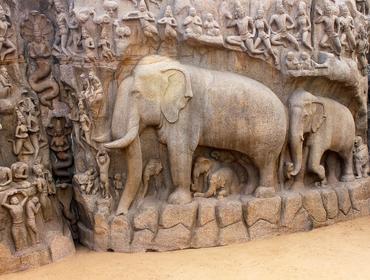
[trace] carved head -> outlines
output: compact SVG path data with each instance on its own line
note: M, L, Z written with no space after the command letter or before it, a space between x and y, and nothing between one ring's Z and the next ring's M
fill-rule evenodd
M35 164L32 168L33 173L38 177L42 177L44 175L43 170L43 165L41 164Z
M294 52L290 51L289 51L286 56L286 60L290 62L294 60L295 59L295 55Z
M118 3L116 1L112 0L105 0L103 3L103 7L106 12L111 18L115 17L116 13L118 9Z
M206 21L211 22L215 21L214 20L213 15L211 13L207 13L206 16Z
M35 204L37 204L39 202L39 198L37 196L33 196L35 197L32 197L31 201Z
M283 4L281 0L278 0L276 4L276 10L278 14L283 14L285 13L285 9Z
M263 7L260 7L257 11L256 15L256 19L263 19L264 17L265 12L264 11Z
M144 12L147 11L147 7L145 2L142 0L141 0L139 6L139 10L140 12Z
M103 164L107 162L108 160L108 154L106 150L104 149L100 149L98 152L96 158L97 156L97 161L101 164Z
M196 9L194 7L190 7L189 10L189 15L194 17L195 15L196 17Z
M28 178L29 174L29 168L27 164L23 162L16 162L11 165L12 174L14 179L17 180L25 180Z
M119 182L122 181L122 175L120 173L116 173L113 178L114 178L114 180Z
M115 32L117 36L117 37L121 38L121 39L125 37L129 37L131 35L131 31L129 27L127 26L118 26L115 30Z
M356 136L354 141L354 145L356 148L360 147L363 143L362 137L360 136Z
M18 205L19 204L19 200L15 195L11 197L10 200L10 204L14 205Z
M245 11L241 5L237 5L235 9L234 16L237 19L241 19L245 17Z
M165 15L167 17L173 17L173 15L172 10L170 5L168 5L166 6Z
M300 59L303 61L309 61L310 59L310 55L306 52L302 52L300 56Z
M341 15L345 17L349 16L349 10L346 4L342 4L340 7L340 11Z

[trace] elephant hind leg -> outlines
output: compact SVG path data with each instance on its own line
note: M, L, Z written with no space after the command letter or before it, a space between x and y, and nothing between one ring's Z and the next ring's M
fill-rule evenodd
M342 175L340 180L343 182L349 182L354 181L353 166L353 157L352 150L348 150L350 151L340 153L340 155L343 161Z
M267 156L263 164L257 166L259 170L259 185L256 189L255 192L255 196L258 197L265 198L274 196L276 192L276 183L277 185L276 172L277 160Z

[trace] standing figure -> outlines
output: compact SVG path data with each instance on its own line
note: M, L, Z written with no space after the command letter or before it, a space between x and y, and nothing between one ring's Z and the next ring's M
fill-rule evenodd
M45 221L49 221L51 219L52 215L52 206L51 201L49 197L49 187L47 182L45 178L44 177L43 166L40 164L35 164L32 169L34 174L36 175L36 178L34 182L33 181L33 186L35 186L39 194L39 198L42 210L43 217Z
M113 36L113 26L114 22L113 18L109 15L105 14L99 18L95 19L94 20L95 23L101 26L100 38L98 46L102 49L101 51L101 55L105 60L109 62L113 61L114 57L114 54L112 50ZM95 11L94 13L94 18L95 16Z
M17 156L26 155L30 155L34 154L35 150L31 143L29 134L28 133L28 129L25 117L23 115L17 107L16 109L17 119L18 123L16 127L15 134L15 141L11 139L9 141L13 143L13 153Z
M364 27L365 26L360 26L359 29L357 38L356 51L358 60L359 68L363 76L367 76L368 74L368 64L367 55L369 51L368 33Z
M4 98L8 98L11 93L11 88L12 86L10 82L10 77L8 73L7 68L4 66L3 65L0 69L0 99Z
M339 18L340 29L341 33L340 40L342 45L348 48L351 52L355 50L356 46L356 42L354 32L354 21L352 17L346 4L344 4L340 6L341 15Z
M271 41L273 45L279 46L283 45L286 49L287 46L285 41L292 43L297 50L299 50L299 45L297 39L293 35L289 33L289 30L293 29L295 26L293 19L287 14L282 3L279 1L276 6L277 14L272 15L269 23L272 28L275 24L276 28L277 28L275 32L272 32Z
M41 205L37 196L34 196L32 199L28 200L27 204L26 205L26 211L27 221L26 223L28 231L31 241L32 245L38 244L40 243L39 234L36 224L36 216L40 209Z
M221 35L220 27L219 25L211 13L207 13L205 19L204 23L203 21L203 26L206 35L215 37Z
M83 134L83 138L86 142L88 145L92 146L91 139L91 134L92 124L88 115L86 111L82 100L80 100L78 104L79 112L79 121Z
M279 64L277 57L271 45L270 38L271 29L266 20L264 17L264 12L263 8L259 8L257 12L257 14L254 20L254 24L256 29L257 37L255 41L254 48L257 49L261 43L263 43L265 48L265 56L268 57L267 53L269 53L273 58L276 66L277 65Z
M37 159L39 155L40 145L40 131L39 116L40 112L36 109L36 104L33 103L32 99L28 98L26 98L25 100L24 98L25 104L23 111L26 118L28 133L31 143L34 148L35 152L34 155L34 159Z
M83 33L82 36L82 44L83 48L85 51L86 58L86 62L95 62L96 58L95 45L94 39L88 34L90 33Z
M11 234L15 247L16 251L17 251L27 248L27 232L25 227L24 218L24 206L28 198L26 194L17 190L15 190L6 194L2 202L2 206L8 209L12 220ZM20 202L16 194L20 193L24 196L23 200ZM10 195L10 203L7 202Z
M8 16L4 9L0 5L0 61L3 61L7 55L12 53L16 51L16 47L14 43L10 41L9 37L11 36L9 29L11 26L11 24L7 17Z
M88 105L89 109L94 120L99 117L101 109L103 104L104 98L104 93L102 84L100 80L97 76L93 71L89 71L88 77L90 88L90 95L86 98Z
M315 24L324 24L324 34L321 39L319 45L323 48L328 48L332 49L339 58L341 53L342 48L338 33L336 32L340 25L339 18L335 14L335 9L330 3L326 3L323 15L320 15L323 13L318 9L319 15L320 16L316 19Z
M99 150L96 156L97 163L99 168L100 178L100 186L102 193L102 197L104 198L108 198L110 197L109 188L109 174L110 158L108 154L105 150Z
M159 20L158 19L158 24L163 25L165 25L164 36L165 40L171 41L175 41L177 37L176 26L177 28L177 22L173 15L172 11L171 6L168 5L166 8L165 12L164 17Z
M67 49L68 38L69 28L69 20L63 4L58 1L57 0L54 4L56 13L56 17L57 31L53 47L60 53L64 53L67 56L71 55L70 54Z
M118 173L116 173L113 178L113 185L115 190L116 196L116 197L120 197L120 193L123 189L124 188L122 174Z
M357 10L361 13L365 15L368 15L369 13L369 5L367 0L356 0L356 4Z
M353 152L354 156L354 161L356 174L356 178L358 179L363 178L367 178L368 177L369 167L369 158L368 149L367 145L363 143L362 137L358 136L355 139L354 144L354 148Z
M69 35L68 42L67 44L72 51L71 52L74 56L80 50L81 44L81 28L75 11L74 10L71 12L71 16L68 25L70 33Z
M232 45L240 46L244 51L247 51L253 54L259 54L263 53L263 51L255 49L253 39L255 36L255 31L256 33L255 27L253 23L253 18L246 16L245 10L241 6L237 6L234 15L234 19L227 24L227 28L236 28L239 35L235 36L236 35L228 36L227 35L226 42Z
M185 28L185 35L189 37L197 37L201 35L202 35L202 28L203 24L201 18L196 14L196 10L194 7L190 7L189 10L189 14L185 19L183 23L183 25Z
M307 14L306 9L306 3L302 1L302 2L299 3L298 11L296 19L297 28L298 32L297 37L299 37L302 43L302 45L312 51L313 49L310 43L310 39L311 25L310 19Z

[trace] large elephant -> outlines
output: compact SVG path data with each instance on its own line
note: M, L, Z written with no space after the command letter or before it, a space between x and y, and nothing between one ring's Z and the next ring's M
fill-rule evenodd
M128 175L125 188L115 214L126 214L139 188L142 169L142 159L139 135L146 126L156 127L159 141L167 145L172 181L176 189L169 197L169 202L175 204L189 203L192 199L190 191L193 153L198 145L238 151L247 155L259 171L259 186L256 193L272 193L276 184L276 169L279 157L286 138L288 122L284 106L279 99L269 88L254 80L233 73L208 70L193 66L185 65L166 57L153 55L143 58L134 69L132 75L123 81L119 88L114 110L112 124L112 135L115 141L105 144L106 149L125 149L128 160Z
M338 153L343 162L341 181L354 181L352 156L352 152L355 136L355 125L353 117L348 108L341 104L333 100L322 97L317 97L302 89L298 89L290 96L288 101L290 122L288 139L293 163L293 167L289 172L289 176L297 176L301 171L303 159L302 154L304 144L308 152L307 159L307 171L317 174L321 183L326 181L324 166L320 163L324 153L329 150Z

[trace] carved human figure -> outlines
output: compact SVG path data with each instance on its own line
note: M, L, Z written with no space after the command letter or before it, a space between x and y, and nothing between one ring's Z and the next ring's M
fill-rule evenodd
M104 93L102 84L100 80L97 76L93 71L90 71L88 75L89 87L88 86L89 91L89 95L86 96L86 99L89 110L91 113L92 118L95 119L99 117L100 115L104 99Z
M119 197L124 187L123 182L123 178L121 173L116 173L113 177L113 184L116 196L117 197Z
M67 56L71 55L67 49L68 38L69 28L69 21L67 13L63 4L59 1L55 1L54 4L56 15L56 20L57 30L53 47L55 49L60 53L62 53Z
M312 51L313 49L310 42L311 22L306 10L307 9L306 4L305 2L301 1L299 4L296 19L296 25L298 32L297 37L299 37L302 43L302 45Z
M202 35L203 31L202 28L203 24L201 18L196 14L196 10L194 7L190 7L189 10L189 14L185 19L183 23L183 25L185 28L185 35L189 37L197 37L201 35Z
M81 99L78 103L79 113L79 121L83 134L83 138L86 142L87 144L91 146L92 145L91 138L91 134L92 124L90 119L88 115L87 114L84 104L82 100Z
M356 176L357 179L362 178L366 178L368 177L369 167L369 158L368 149L367 145L363 143L362 137L356 135L354 143L353 156L355 166Z
M105 150L101 149L102 150L99 150L96 156L96 159L99 169L100 186L103 199L104 198L109 198L110 196L109 188L110 188L109 178L109 174L110 158L108 154Z
M8 185L12 182L12 172L10 168L6 167L0 167L0 189Z
M94 14L94 22L99 25L100 25L101 30L99 39L100 38L98 46L102 49L101 51L101 55L105 60L109 62L113 61L115 55L114 54L112 49L113 39L113 31L114 19L107 14L105 14L98 18L95 18L95 11Z
M19 184L22 182L27 182L28 184L26 185L29 185L30 184L26 181L28 179L29 175L29 167L26 163L22 162L15 162L17 163L13 163L11 166L13 181L18 183Z
M300 68L299 61L294 52L291 51L287 53L286 58L285 64L287 69L290 70L299 70Z
M299 45L297 40L289 31L295 27L295 24L293 20L286 12L282 2L278 1L276 7L277 14L274 14L271 16L269 24L271 27L276 26L276 30L272 32L271 39L271 43L274 45L287 47L286 42L290 42L299 51Z
M356 53L357 55L359 68L363 76L367 76L368 74L368 64L367 55L369 52L369 50L368 33L364 27L365 26L360 26L359 29L357 37L356 49Z
M7 16L8 16L2 6L0 6L0 60L3 61L7 55L8 55L16 51L16 47L15 44L9 39L10 35L11 37L9 28L11 27L11 23L8 19Z
M354 33L354 21L352 17L346 4L344 4L340 6L340 10L341 14L339 18L341 43L343 47L344 46L347 47L350 51L354 51L356 47L356 41Z
M365 15L368 15L369 13L369 5L367 0L356 0L356 4L357 10L361 13Z
M339 57L341 53L342 47L339 36L337 31L340 25L339 19L335 13L335 9L332 3L327 2L324 7L324 11L318 10L319 16L315 21L316 24L324 24L324 34L321 39L319 45L323 48L329 48L333 50L335 54Z
M154 177L154 179L156 179L158 175L162 172L163 168L161 161L157 159L150 159L146 165L144 169L143 176L143 188L142 197L145 197L148 191L150 179ZM157 191L159 186L157 184L158 182L156 180L155 184L157 189Z
M35 149L31 143L30 136L28 132L28 128L26 120L22 113L21 113L19 109L16 108L17 120L17 125L15 131L15 140L11 139L8 140L13 143L13 152L16 156L25 155L31 155L35 153Z
M75 10L73 10L70 15L70 18L68 23L69 33L67 45L72 55L76 55L77 52L79 52L82 45L82 40L81 35L82 37L81 31L81 27L78 19Z
M172 7L168 5L166 8L165 12L164 17L158 20L158 24L163 25L165 26L164 33L164 39L168 41L175 41L177 37L176 26L177 28L177 22L175 18L173 17L173 13L171 8Z
M277 56L272 48L270 40L270 36L271 30L269 25L266 20L264 16L264 12L263 8L259 8L257 12L257 14L254 20L254 24L256 29L256 35L257 37L254 44L254 48L257 49L262 42L265 48L265 56L268 56L268 54L272 55L275 65L279 64L277 57Z
M206 35L214 37L220 36L221 34L220 27L219 25L211 13L207 13L205 17L205 19L203 23L203 27Z
M9 97L11 93L11 88L12 86L10 81L10 77L8 73L7 68L4 66L3 65L0 69L0 99Z
M234 15L234 19L227 24L227 28L236 28L239 35L232 35L226 37L226 42L232 45L240 46L244 51L247 51L253 54L260 54L264 51L254 49L254 39L256 30L252 18L247 16L244 9L238 5L235 10Z
M199 192L194 193L194 197L205 197L207 198L213 196L217 196L218 198L222 198L231 194L238 194L238 191L240 191L239 184L239 180L236 174L231 168L227 167L222 167L211 173L208 177L208 188L205 193Z
M52 206L51 201L49 197L49 188L48 183L44 177L43 166L40 164L35 164L32 169L36 177L33 183L33 186L35 186L39 194L39 198L41 206L43 217L45 221L47 221L51 220L52 214Z
M82 173L76 174L74 176L75 181L79 184L80 190L84 193L88 194L88 195L92 194L96 194L98 190L98 188L96 188L95 183L97 177L97 173L93 167L90 167L89 169Z
M41 205L37 196L35 196L28 200L28 201L26 205L26 215L27 219L26 224L28 232L32 245L34 245L40 243L39 232L36 223L36 216L40 209Z
M24 207L28 198L25 193L17 190L15 190L7 193L4 197L2 202L2 206L8 209L11 217L12 222L11 231L12 238L15 246L16 251L24 249L28 246L27 241L27 232L25 227L24 216ZM17 196L18 194L23 195L24 199L20 202ZM10 203L8 203L8 199L10 196Z
M104 0L103 5L104 10L107 15L111 18L113 19L117 17L118 8L119 6L117 2L118 1L112 0Z
M119 56L124 54L130 43L130 41L129 39L131 35L131 29L127 26L117 26L115 29L115 36L116 54Z
M301 70L310 70L326 68L328 67L327 64L320 64L315 62L307 52L301 52L300 55L299 65Z

